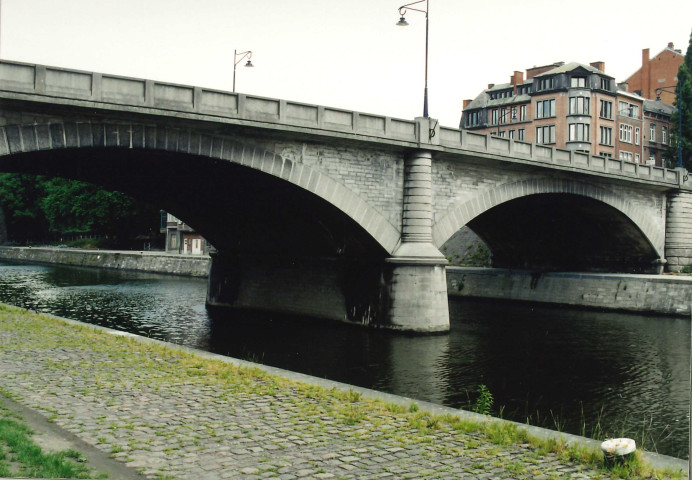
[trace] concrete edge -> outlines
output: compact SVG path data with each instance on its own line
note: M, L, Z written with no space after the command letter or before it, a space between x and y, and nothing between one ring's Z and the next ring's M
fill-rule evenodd
M267 373L296 381L329 389L333 388L346 391L351 390L360 393L363 397L402 405L407 407L414 403L422 410L439 415L452 415L463 419L481 422L499 422L512 424L527 431L530 435L547 440L552 439L565 442L569 445L581 445L591 449L600 451L600 441L567 433L560 432L467 411L444 406L407 397L400 396L295 372L279 368L247 361L185 346L158 340L101 326L90 324L45 313L38 313L40 315L70 324L88 328L112 335L130 338L145 343L157 345L233 365L251 368L257 368ZM680 470L687 473L689 468L689 462L682 459L646 451L642 451L644 460L655 469L663 469ZM23 310L22 308L0 303L6 306Z
M110 457L107 453L89 444L65 428L55 423L51 422L41 413L12 399L5 396L0 396L0 403L13 413L21 417L21 421L27 425L37 434L45 434L51 437L56 437L69 443L71 448L79 452L87 460L86 465L96 474L107 474L109 479L136 480L146 478L136 470Z

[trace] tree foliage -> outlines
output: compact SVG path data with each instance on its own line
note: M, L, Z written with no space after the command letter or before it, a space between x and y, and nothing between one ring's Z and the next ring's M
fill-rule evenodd
M140 203L121 192L105 190L95 185L67 179L18 174L0 173L0 206L5 214L9 239L16 242L56 240L63 236L91 234L117 237L121 244L135 236L152 232L156 229L159 216L159 210Z
M671 143L666 153L669 162L668 167L674 167L678 165L678 142L681 142L683 167L692 172L692 35L691 35L684 60L678 71L677 77L676 98L674 105L677 107L674 112L671 119L671 131L675 133L671 137ZM682 121L682 135L680 136L678 132L680 118Z

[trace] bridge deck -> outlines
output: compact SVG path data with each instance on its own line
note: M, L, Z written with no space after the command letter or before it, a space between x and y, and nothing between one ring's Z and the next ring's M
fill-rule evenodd
M682 187L685 181L681 171L646 165L471 132L437 125L434 120L428 125L424 119L407 120L291 101L134 78L9 61L0 61L0 100L17 100L131 113L174 117L320 137L340 138L402 148L422 148L454 155L469 155L490 160L506 161L657 185L667 188Z

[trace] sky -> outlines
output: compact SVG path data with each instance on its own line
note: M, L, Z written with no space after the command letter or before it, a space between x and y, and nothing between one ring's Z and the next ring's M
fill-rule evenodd
M252 51L253 68L244 68L244 61L237 65L236 92L346 109L406 119L422 116L425 69L425 15L411 10L406 15L409 27L397 27L399 0L0 0L0 55L3 59L232 91L234 52ZM620 82L640 68L642 49L649 48L652 58L671 42L685 54L692 29L692 0L673 0L660 4L636 0L625 2L610 0L429 0L429 114L445 126L458 127L464 99L474 99L489 83L507 83L513 71L561 61L585 63L604 60L607 73Z

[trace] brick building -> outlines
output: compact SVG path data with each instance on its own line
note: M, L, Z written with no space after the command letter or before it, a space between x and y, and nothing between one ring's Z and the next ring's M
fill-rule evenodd
M650 58L650 52L648 48L642 50L642 66L625 81L629 86L630 91L637 92L643 97L650 100L655 100L657 97L656 89L662 87L668 87L667 90L673 91L677 83L677 73L684 60L684 56L680 49L676 50L672 41L665 49L652 58ZM668 105L672 105L675 99L675 95L668 92L661 92L660 97L662 102Z
M507 84L491 85L473 100L465 100L460 127L516 140L549 145L564 149L589 152L595 155L614 157L633 162L662 164L661 143L664 135L668 138L671 107L666 108L660 101L648 102L626 84L617 85L612 77L606 74L604 62L595 62L588 65L573 63L558 63L527 69L525 80L523 72L515 71ZM645 132L653 123L655 144L645 144Z
M161 233L166 233L166 238L165 251L168 253L175 253L201 255L209 253L211 246L202 236L186 224L169 213L162 211L161 228Z

